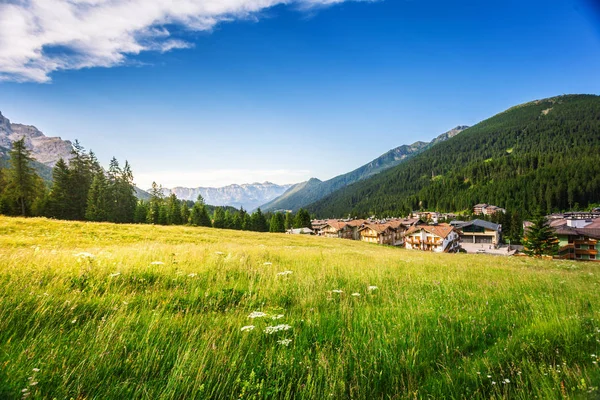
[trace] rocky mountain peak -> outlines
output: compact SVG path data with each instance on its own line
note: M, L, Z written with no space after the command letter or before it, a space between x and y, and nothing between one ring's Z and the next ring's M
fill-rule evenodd
M46 137L36 126L13 123L0 112L0 146L9 149L12 147L12 142L25 138L25 143L27 148L32 151L32 155L37 161L52 168L60 158L68 161L71 157L71 152L73 148L72 143L67 140L63 140L59 137Z

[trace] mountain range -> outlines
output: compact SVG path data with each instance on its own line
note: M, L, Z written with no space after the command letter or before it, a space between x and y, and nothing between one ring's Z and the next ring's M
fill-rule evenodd
M321 181L317 178L313 178L308 181L291 186L285 193L260 207L264 211L287 210L297 211L299 208L304 207L323 198L339 189L368 178L380 173L401 163L435 145L451 138L468 128L468 126L458 126L453 129L438 136L430 142L426 142L418 141L410 145L403 145L395 148L389 151L368 163L348 173L340 175L326 181Z
M331 217L351 215L404 215L411 210L424 209L443 211L469 210L476 203L489 203L525 215L583 208L600 201L600 95L563 95L518 105L481 122L448 139L426 149L397 166L333 192L308 206L309 211L320 217Z
M279 196L289 189L292 185L279 185L269 182L262 183L242 184L243 185L234 184L219 188L207 187L188 188L184 187L177 187L170 189L163 189L163 194L168 195L174 193L178 199L195 201L200 194L206 204L217 206L231 206L239 209L242 207L247 210L251 211Z

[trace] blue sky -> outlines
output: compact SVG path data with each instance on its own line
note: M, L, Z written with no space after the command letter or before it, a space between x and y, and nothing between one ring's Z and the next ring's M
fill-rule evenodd
M52 22L65 17L41 7L28 13L45 13L47 35L12 28L10 34L2 31L2 17L21 10L0 5L0 111L14 122L33 124L50 136L79 140L106 164L112 156L131 162L138 185L145 188L154 180L166 186L218 186L267 180L278 183L295 183L313 176L325 180L360 166L395 146L429 139L460 124L472 125L518 103L566 93L600 93L600 18L591 1L418 1L385 0L374 2L341 1L325 7L326 0L305 0L281 6L277 1L227 0L229 9L210 13L194 10L191 15L154 19L154 15L138 23L145 30L140 34L107 38L105 33L128 27L101 26L72 41L79 22L83 31L90 21L73 21L71 32L59 32ZM33 43L44 51L23 61L22 49ZM107 22L100 19L90 19L97 25ZM113 0L125 3L137 0Z

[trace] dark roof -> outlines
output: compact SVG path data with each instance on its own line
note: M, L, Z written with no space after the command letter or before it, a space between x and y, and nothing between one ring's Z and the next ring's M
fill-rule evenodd
M600 239L600 229L596 228L576 228L570 227L563 225L555 228L555 235L580 236L585 236L590 237L596 239Z
M461 229L465 227L474 225L477 226L492 230L499 231L500 226L497 224L483 220L479 219L474 219L476 220L466 221L452 221L450 224L456 227L456 228Z

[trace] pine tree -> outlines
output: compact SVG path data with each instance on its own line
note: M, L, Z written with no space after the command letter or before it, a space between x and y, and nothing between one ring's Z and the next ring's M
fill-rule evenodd
M240 211L236 211L234 215L232 221L232 225L231 229L237 230L241 230L242 228L243 220L243 216L241 212Z
M278 213L273 214L270 220L270 224L269 231L274 233L279 232L285 232L285 219L283 215L279 212L276 212Z
M111 212L110 205L109 189L108 182L104 173L99 173L94 176L94 178L88 194L88 201L85 216L87 220L100 222L108 220L110 212Z
M254 212L252 214L250 219L250 223L251 227L250 230L258 232L268 232L269 228L265 217L262 212L260 208L259 208Z
M37 197L41 195L43 191L43 183L40 177L36 173L31 164L35 159L31 156L31 151L26 148L25 139L23 138L12 143L12 149L9 154L10 158L10 167L6 172L5 196L14 206L16 213L27 217L30 213L31 207Z
M150 198L148 206L148 213L146 219L147 223L152 224L159 224L160 211L164 198L162 188L156 182L152 182L152 186L150 190Z
M70 175L68 165L61 157L55 165L53 169L53 181L49 197L48 212L48 216L60 219L68 219L70 215L71 204L70 201Z
M181 216L181 210L179 201L176 196L175 193L171 193L167 200L166 208L167 210L167 224L172 225L182 225Z
M297 213L294 219L294 228L311 228L311 221L310 214L305 209L301 208Z
M69 173L70 177L69 192L69 197L71 206L69 212L68 219L80 220L84 220L87 204L89 190L91 186L93 178L93 166L90 157L78 141L75 141L72 152L72 157L69 164Z
M531 256L554 255L558 252L558 241L553 230L550 226L546 217L542 215L538 215L532 220L532 225L527 228L523 242L525 249L525 253Z
M216 228L225 228L225 213L222 207L216 207L214 212L213 221L213 227Z
M180 213L180 217L181 223L182 224L184 225L189 223L190 214L190 210L186 201L184 201L181 205Z
M291 212L287 212L285 216L285 230L288 230L293 228L294 224L294 220L293 215Z
M234 223L233 219L233 215L229 209L226 209L224 216L224 227L227 229L233 229Z
M134 223L140 224L141 223L147 223L148 208L149 206L148 202L141 200L137 202L135 211L134 216Z
M190 213L189 221L190 225L195 226L211 227L212 223L209 216L205 205L200 201L194 202L194 204Z

